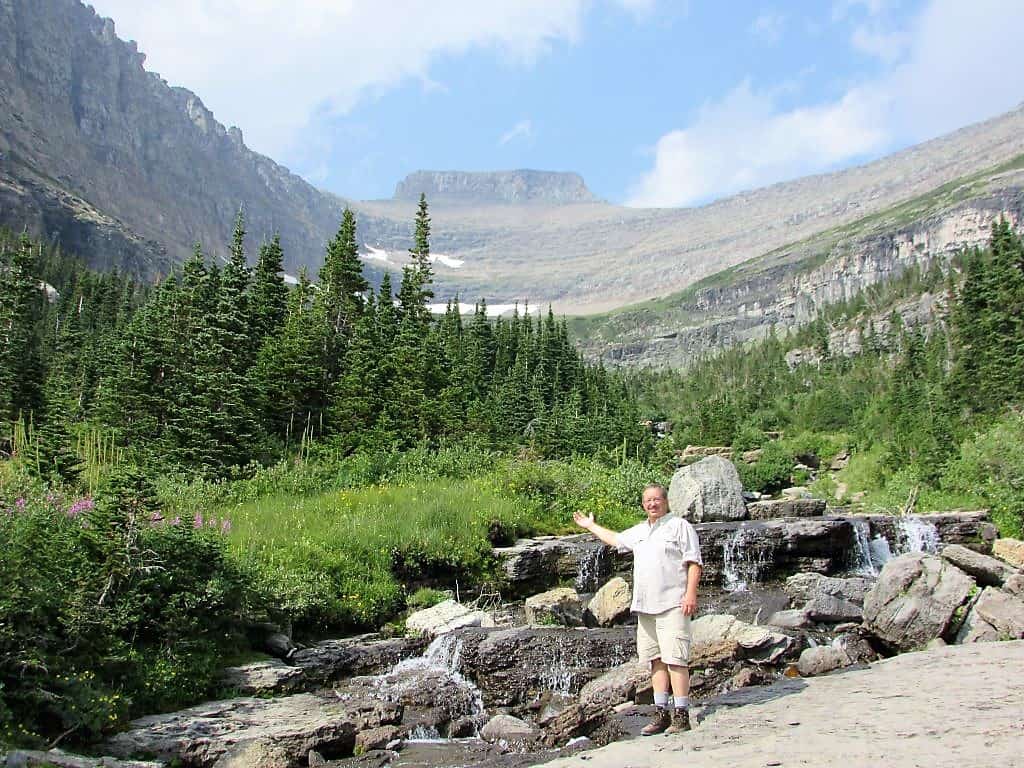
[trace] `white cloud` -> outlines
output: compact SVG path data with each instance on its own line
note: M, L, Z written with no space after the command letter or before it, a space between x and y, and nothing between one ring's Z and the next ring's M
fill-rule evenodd
M503 146L515 140L522 139L529 139L533 137L534 131L532 121L527 118L518 122L511 128L502 134L498 141L499 146Z
M909 41L904 33L900 31L884 31L876 26L858 25L854 30L851 36L851 44L853 48L867 55L880 59L884 62L891 64L897 61L905 51L908 45Z
M750 30L753 35L768 43L773 43L777 42L781 39L785 22L784 17L780 14L772 12L764 12L757 17L751 25Z
M1012 17L1017 0L977 0L969 5L956 0L932 0L911 23L906 33L907 47L904 57L880 76L855 85L837 99L810 106L781 110L773 90L758 91L745 81L717 101L705 104L689 127L667 133L655 142L653 167L631 188L627 205L656 207L688 205L807 174L927 139L1017 106L1024 92L1024 69L1018 66L1016 50L1018 30L1005 20Z
M410 81L419 81L425 89L444 87L430 78L430 69L437 57L480 49L491 50L514 61L528 64L547 50L554 41L576 41L589 0L405 0L401 3L364 0L181 0L171 3L130 0L90 0L99 13L114 18L120 37L135 38L148 58L147 68L161 73L172 85L181 85L198 93L222 123L242 126L249 146L267 154L280 155L292 148L300 131L318 114L344 114L368 94ZM641 0L616 0L636 10L650 4Z

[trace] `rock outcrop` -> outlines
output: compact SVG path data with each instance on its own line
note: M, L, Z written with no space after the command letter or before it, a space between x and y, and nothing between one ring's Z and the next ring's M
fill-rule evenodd
M537 203L562 204L596 201L579 174L531 170L489 172L437 171L418 171L409 175L397 185L394 196L396 200L417 201L422 193L431 201L446 203L475 204L494 204Z

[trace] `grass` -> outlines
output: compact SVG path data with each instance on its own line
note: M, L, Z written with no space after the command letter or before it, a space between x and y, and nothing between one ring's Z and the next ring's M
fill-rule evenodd
M501 496L483 481L441 480L399 487L380 486L331 492L313 496L275 495L214 512L233 520L230 550L255 576L258 583L299 627L377 627L406 605L406 584L453 583L455 579L483 578L490 572L492 539L506 539L531 530L537 525L533 505Z

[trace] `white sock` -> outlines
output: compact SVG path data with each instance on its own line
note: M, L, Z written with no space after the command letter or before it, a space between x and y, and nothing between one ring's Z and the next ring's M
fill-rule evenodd
M654 702L657 707L662 708L667 708L669 701L670 696L669 692L659 692L655 691L654 694Z
M675 695L674 700L674 705L676 709L688 709L689 705L689 696L684 696L680 697Z

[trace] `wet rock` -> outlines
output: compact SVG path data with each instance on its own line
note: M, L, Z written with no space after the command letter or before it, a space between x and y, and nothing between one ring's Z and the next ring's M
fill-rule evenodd
M270 744L284 752L291 764L304 763L311 748L332 756L350 753L359 731L401 721L402 706L369 697L352 697L343 701L333 693L320 694L300 694L274 699L241 698L207 703L178 712L141 718L130 723L128 730L111 738L101 748L120 758L144 753L166 761L177 760L186 765L202 768L215 765L231 746L245 742Z
M1006 579L1014 573L1013 568L997 558L981 554L960 545L948 545L942 549L940 556L974 578L980 586L1002 586Z
M693 522L744 520L748 515L742 495L743 488L735 466L728 460L719 456L711 456L676 471L671 480L669 491L669 506L673 512Z
M919 553L910 553L891 560L885 565L876 584L865 597L864 610L864 625L873 634L892 648L906 650L918 649L935 637L941 637L950 629L957 611L968 598L975 583L973 579L949 563L936 556Z
M993 587L986 587L978 598L967 618L957 642L973 642L1018 639L1024 638L1024 600Z
M419 655L427 645L423 638L402 638L380 639L375 635L364 635L351 638L326 640L318 643L309 648L297 651L291 660L295 667L302 670L304 686L310 689L326 686L335 681L356 676L379 674L390 669L401 660Z
M396 738L400 730L398 726L392 725L386 725L380 727L362 731L356 735L354 746L354 754L358 755L363 754L371 750L383 749Z
M994 540L992 554L1001 559L1015 568L1024 568L1024 541L1012 538L1003 538Z
M6 761L2 764L10 768L162 768L163 763L131 760L121 760L109 757L87 757L73 754L56 749L45 751L23 750L14 750L6 754Z
M304 670L274 659L224 669L222 677L222 684L240 695L257 696L296 692L302 689Z
M794 603L807 603L818 597L827 596L838 598L862 606L866 594L873 584L871 580L859 577L845 578L828 577L818 573L800 573L789 577L785 583L784 590L793 599Z
M524 606L527 622L531 624L550 625L557 625L571 627L583 626L583 604L576 590L571 588L557 588L531 597L526 600Z
M450 598L429 608L412 613L406 620L406 627L408 631L430 638L464 627L494 626L493 618L481 611L476 611Z
M802 609L787 609L789 610L778 611L772 614L768 619L766 624L784 629L790 629L794 630L808 628L814 624L808 614Z
M492 552L501 565L502 573L511 594L524 594L551 586L564 579L579 579L578 588L591 591L602 580L607 578L620 564L613 548L606 546L589 534L562 537L543 537L535 539L521 539L512 546L496 548Z
M494 715L485 725L480 732L481 737L487 741L492 742L503 740L510 742L530 741L539 735L539 731L521 719L505 714Z
M807 677L823 674L850 665L851 661L842 650L829 646L817 646L803 650L797 664L800 676Z
M933 513L915 517L920 521L934 527L938 541L944 544L959 544L982 554L991 554L993 545L998 535L998 530L989 522L987 510L959 511L940 513ZM889 515L864 515L859 518L868 521L872 538L881 535L892 545L894 551L901 551L904 540L904 534L901 528L907 521L906 517Z
M753 520L761 520L794 517L820 517L825 513L826 503L823 499L803 498L789 498L783 499L753 502L747 505L749 518Z
M602 586L587 605L587 612L597 626L611 626L629 616L632 596L629 584L622 577L614 577Z
M587 629L544 627L519 627L507 629L467 629L458 631L457 636L463 643L461 653L461 670L464 675L474 680L483 693L484 703L489 707L521 707L549 692L576 695L584 685L614 667L635 656L635 627L622 627Z
M860 628L856 630L845 633L834 638L831 645L845 654L849 659L851 663L871 662L877 659L878 655Z
M634 660L617 666L598 678L586 684L580 691L579 703L587 718L612 711L615 707L628 701L635 701L651 691L651 674L649 664Z

